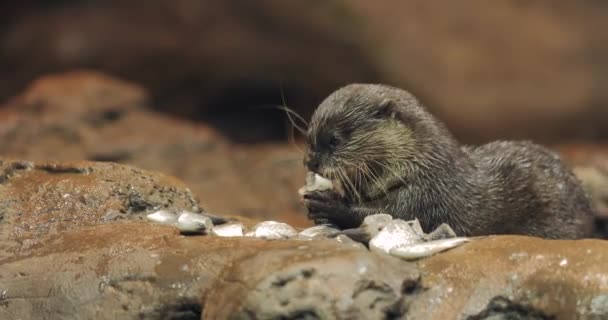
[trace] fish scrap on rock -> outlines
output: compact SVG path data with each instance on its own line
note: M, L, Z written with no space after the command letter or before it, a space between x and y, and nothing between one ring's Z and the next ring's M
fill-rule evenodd
M224 237L243 237L245 228L243 224L239 222L231 222L233 223L228 223L217 226L214 226L211 230L210 234L215 236Z
M188 234L203 234L208 232L213 226L212 218L202 214L184 211L177 214L164 210L160 210L145 216L148 220L153 222L177 227L181 233Z
M283 239L287 239L297 237L298 233L293 227L288 224L280 222L274 221L264 221L255 225L252 230L246 233L246 236L272 240Z

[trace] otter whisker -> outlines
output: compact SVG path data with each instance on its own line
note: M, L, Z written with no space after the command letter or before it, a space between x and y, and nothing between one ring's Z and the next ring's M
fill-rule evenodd
M306 154L305 153L305 151L297 145L296 141L295 140L294 127L292 126L289 130L288 139L289 143L302 155Z
M380 162L374 159L369 159L380 166L384 169L388 171L394 177L401 181L404 184L406 184L406 181L400 175L387 165Z
M308 122L305 119L292 109L288 108L287 105L283 89L281 89L281 98L283 105L284 108L288 111L294 115L307 127L309 126Z
M291 109L285 106L277 106L277 109L284 111L288 118L292 126L298 130L302 134L306 135L306 129L299 126L296 122L292 116L293 115L305 125L305 127L309 127L307 123L301 116Z
M338 169L339 174L343 177L343 182L344 180L345 184L351 191L350 193L354 195L356 199L357 202L361 202L361 198L360 194L348 176L345 172L343 166Z
M382 193L382 194L387 195L389 191L385 188L384 184L381 183L381 180L374 171L370 168L366 162L363 162L363 166L364 165L366 169L364 172L371 181L371 183L375 185L381 189Z
M348 166L353 167L357 170L355 170L355 176L353 177L355 180L353 184L352 180L349 177L345 172L343 172L345 177L348 181L352 187L353 191L352 193L354 194L357 199L357 201L361 201L361 196L358 188L359 184L357 183L359 172L358 168L355 164L348 161L344 161L344 165Z

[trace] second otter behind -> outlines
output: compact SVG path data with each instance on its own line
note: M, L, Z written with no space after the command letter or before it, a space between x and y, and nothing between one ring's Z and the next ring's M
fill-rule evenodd
M330 191L314 192L304 196L310 217L318 224L332 224L342 228L357 227L366 215L386 212L396 218L408 220L417 218L426 232L446 222L461 236L497 234L520 234L551 238L575 239L591 236L593 213L590 201L576 178L556 154L541 146L528 142L495 142L477 147L461 146L440 121L434 118L416 98L405 90L381 85L355 84L340 88L323 101L313 115L308 131L308 152L305 162L309 169L333 181L344 189L346 196Z

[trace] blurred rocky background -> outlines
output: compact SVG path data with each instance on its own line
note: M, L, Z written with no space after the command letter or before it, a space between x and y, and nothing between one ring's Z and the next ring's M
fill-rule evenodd
M304 176L298 142L290 142L290 123L278 106L287 105L307 119L319 102L337 87L353 82L382 82L411 90L466 143L481 143L496 139L531 139L559 148L587 179L597 201L608 202L606 153L601 146L608 137L608 5L602 1L495 1L433 2L420 0L377 2L359 0L301 1L260 0L256 1L205 1L31 0L0 2L0 102L0 152L1 156L35 160L88 160L121 162L171 174L185 181L204 205L212 212L278 219L302 226L308 223L295 193Z
M155 209L206 211L220 215L237 215L250 226L260 219L280 220L298 227L310 226L296 192L303 183L302 140L279 107L286 105L307 119L321 100L340 86L353 82L380 82L411 90L465 143L482 143L497 139L531 139L557 149L584 182L598 207L597 231L608 237L608 1L473 0L469 1L255 0L26 0L0 2L0 319L221 319L225 318L312 319L320 318L377 319L606 319L608 312L608 241L598 240L557 241L517 236L489 236L427 259L408 262L327 240L305 242L181 235L174 228L141 221Z

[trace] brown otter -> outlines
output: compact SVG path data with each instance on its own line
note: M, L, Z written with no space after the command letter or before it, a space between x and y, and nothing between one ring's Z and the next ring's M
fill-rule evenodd
M555 153L541 146L528 142L499 141L476 147L460 145L440 121L430 114L417 98L405 90L382 85L352 84L337 90L324 100L314 113L307 133L308 151L305 162L309 169L341 185L346 195L333 191L313 192L304 196L310 218L317 224L331 224L343 229L358 226L366 215L386 212L396 218L409 220L417 217L427 233L443 223L447 223L460 235L467 236L496 234L520 234L552 238L583 238L591 235L593 214L590 200L576 178Z

